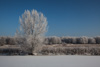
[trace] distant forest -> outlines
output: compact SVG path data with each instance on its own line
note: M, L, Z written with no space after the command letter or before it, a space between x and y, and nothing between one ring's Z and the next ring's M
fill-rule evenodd
M57 44L100 44L100 36L96 37L85 37L87 36L79 37L62 37L52 36L50 37L46 37L44 40L44 44L48 45ZM6 36L8 37L4 36L1 36L0 39L0 46L2 46L6 44L7 45L12 45L23 44L26 40L26 38L24 37L12 37Z

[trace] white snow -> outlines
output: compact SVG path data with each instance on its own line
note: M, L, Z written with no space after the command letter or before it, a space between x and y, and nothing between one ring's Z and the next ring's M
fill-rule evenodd
M0 67L100 67L100 56L0 56Z

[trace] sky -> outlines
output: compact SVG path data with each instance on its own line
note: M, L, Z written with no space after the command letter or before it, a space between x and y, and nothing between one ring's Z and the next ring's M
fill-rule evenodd
M16 31L16 29L18 29L20 25L19 22L19 16L21 16L24 12L24 11L28 9L29 10L31 11L33 9L38 10L36 11L41 12L43 13L46 18L47 16L48 26L48 33L47 31L46 36L90 36L88 37L100 36L100 0L0 0L0 36L14 36Z

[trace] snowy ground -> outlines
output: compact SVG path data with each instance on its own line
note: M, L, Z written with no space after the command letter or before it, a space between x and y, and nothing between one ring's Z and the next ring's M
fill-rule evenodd
M0 56L0 67L100 67L100 56Z

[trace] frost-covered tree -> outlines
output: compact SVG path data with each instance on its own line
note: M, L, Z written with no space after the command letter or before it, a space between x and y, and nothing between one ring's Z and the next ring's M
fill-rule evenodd
M98 37L95 37L96 43L99 44L100 44L100 36L96 36Z
M60 37L54 36L48 38L49 42L49 44L61 44L61 40Z
M6 41L5 42L6 38L7 37L2 37L4 36L0 37L0 46L1 46L5 45Z
M88 44L88 37L85 36L77 38L77 43L80 44Z
M89 38L88 39L88 44L95 44L96 42L95 38L91 37Z
M38 47L38 46L42 44L43 44L45 32L47 31L47 20L45 16L44 17L43 13L40 12L40 13L33 9L32 11L26 10L25 10L24 14L21 14L23 15L19 18L20 24L20 29L21 30L17 31L17 35L21 35L21 36L26 38L29 46L31 46L31 53L34 53L34 51L40 50L36 48Z

